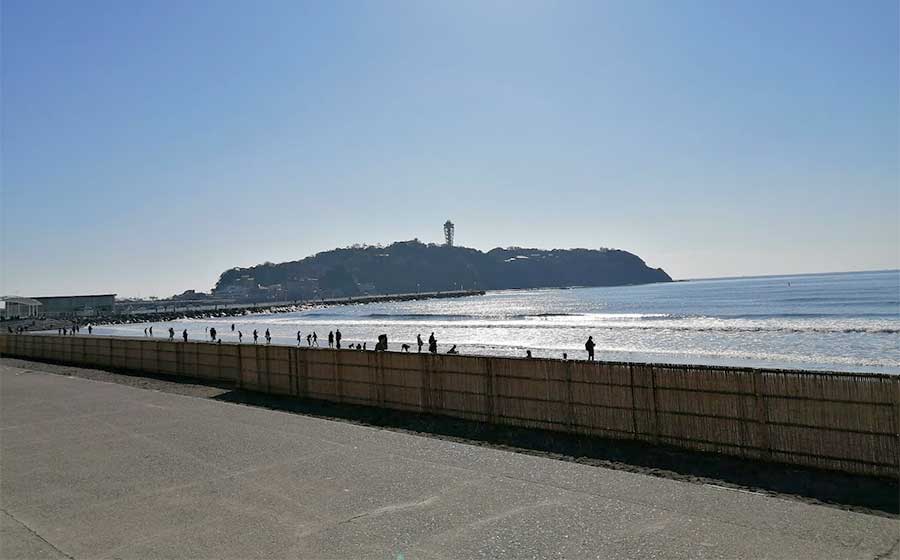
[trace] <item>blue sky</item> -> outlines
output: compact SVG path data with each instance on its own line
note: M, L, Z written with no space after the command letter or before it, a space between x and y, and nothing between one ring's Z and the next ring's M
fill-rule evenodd
M298 2L2 0L2 292L35 295L112 291L127 296L169 295L190 288L208 290L227 267L292 260L338 246L408 239L439 241L446 218L457 223L457 243L487 250L495 246L626 248L678 278L893 268L900 267L900 163L898 159L898 3L894 1L599 1Z

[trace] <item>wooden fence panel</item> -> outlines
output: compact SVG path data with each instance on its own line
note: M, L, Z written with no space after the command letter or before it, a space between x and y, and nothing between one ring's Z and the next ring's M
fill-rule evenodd
M663 443L686 448L859 473L889 476L900 476L900 376L822 373L711 367L370 352L257 345L242 345L46 334L0 335L0 350L4 355L44 359L89 366L123 368L231 382L249 390L437 414L507 425Z

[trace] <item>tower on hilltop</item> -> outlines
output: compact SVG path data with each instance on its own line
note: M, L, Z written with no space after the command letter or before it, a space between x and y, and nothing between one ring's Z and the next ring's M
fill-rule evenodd
M449 219L444 225L445 244L449 247L453 246L455 227L453 223Z

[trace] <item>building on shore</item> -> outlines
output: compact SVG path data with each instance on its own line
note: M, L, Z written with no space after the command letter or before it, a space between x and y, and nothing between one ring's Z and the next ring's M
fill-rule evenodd
M80 317L113 314L116 294L97 294L95 295L53 296L33 298L42 304L41 315L49 317Z
M0 298L0 318L7 319L22 319L26 318L39 317L41 314L42 303L37 300L29 298L13 296L8 296Z

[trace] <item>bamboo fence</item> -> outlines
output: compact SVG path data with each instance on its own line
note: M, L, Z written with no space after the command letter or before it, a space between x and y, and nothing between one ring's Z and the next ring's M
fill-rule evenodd
M0 354L90 366L169 374L231 384L252 391L448 416L489 423L647 442L723 454L877 476L900 477L900 376L656 364L572 361L300 348L283 346L170 341L155 339L25 334L0 336Z

